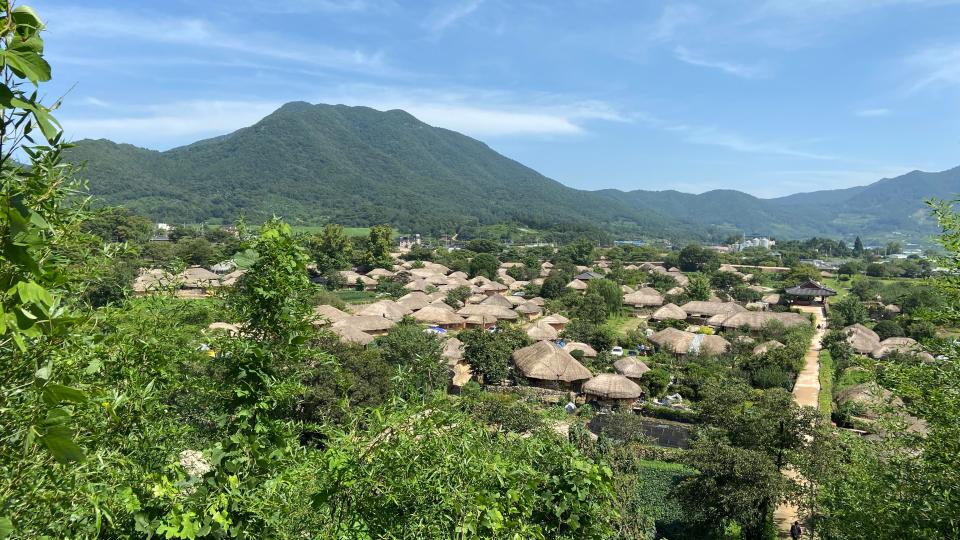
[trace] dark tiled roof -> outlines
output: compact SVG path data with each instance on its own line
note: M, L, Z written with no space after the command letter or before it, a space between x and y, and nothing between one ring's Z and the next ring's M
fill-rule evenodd
M833 296L837 294L835 291L824 286L818 282L813 280L808 280L800 284L792 287L784 289L786 293L793 296L805 296L812 297Z

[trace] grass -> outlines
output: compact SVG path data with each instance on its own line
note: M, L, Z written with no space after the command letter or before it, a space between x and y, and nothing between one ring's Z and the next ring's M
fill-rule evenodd
M346 289L343 290L335 291L334 294L343 301L350 304L369 303L376 299L376 293L369 291L361 291Z
M833 380L834 382L834 366L832 356L828 350L824 349L820 351L819 364L820 362L819 375L820 391L818 397L818 407L822 414L829 418L832 412Z
M644 320L634 316L619 315L608 318L604 325L610 328L619 334L625 336L631 331L636 330L643 324Z
M344 234L349 237L365 237L369 235L370 227L344 227ZM293 225L292 228L295 232L300 233L315 234L321 232L325 226L303 225ZM393 231L393 238L404 235L406 234L398 231L397 231Z

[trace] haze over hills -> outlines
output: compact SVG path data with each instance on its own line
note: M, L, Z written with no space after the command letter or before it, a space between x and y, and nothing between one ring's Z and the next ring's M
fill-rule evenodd
M766 234L784 238L817 236L879 236L896 231L917 237L935 230L922 201L931 196L950 198L960 191L960 167L937 173L914 172L866 186L762 199L735 190L717 190L697 195L668 191L577 190L556 182L460 133L427 125L401 110L381 112L369 108L290 102L247 129L162 152L101 140L83 140L67 153L69 161L85 164L91 192L102 204L123 205L154 220L178 223L217 219L231 222L242 214L254 222L275 214L297 223L316 224L331 222L360 226L385 222L408 231L451 233L461 225L514 222L533 227L598 227L618 235L710 240L738 232Z

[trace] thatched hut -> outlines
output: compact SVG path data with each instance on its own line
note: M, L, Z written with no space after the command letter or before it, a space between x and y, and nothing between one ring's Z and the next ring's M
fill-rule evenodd
M861 324L858 323L844 328L843 333L847 336L846 339L856 353L865 355L870 354L879 347L881 341L878 335L872 330Z
M381 268L375 268L366 273L367 277L374 279L387 278L392 277L396 274L392 271L387 269Z
M578 342L566 342L563 347L564 350L572 354L576 351L581 351L584 358L596 358L598 354L597 352L593 347L586 343Z
M519 349L513 352L512 357L513 363L523 376L533 385L548 388L578 390L581 384L592 377L592 373L569 354L549 341L541 341L533 345Z
M422 291L413 291L403 296L397 300L397 304L409 310L414 311L420 310L429 305L432 300L431 297Z
M398 321L407 315L411 314L413 311L396 302L391 300L382 300L363 307L356 312L356 315L365 316L384 317L394 321Z
M637 309L648 307L661 306L664 301L663 296L655 289L648 287L643 287L623 297L623 304L631 306Z
M498 321L496 317L489 315L481 315L471 315L466 317L465 322L465 326L468 328L480 328L487 329L496 325Z
M680 272L667 272L666 274L674 279L678 285L678 286L682 287L686 287L689 283L689 277Z
M671 320L685 320L687 317L687 313L680 307L672 303L668 303L655 311L652 315L651 318L658 321Z
M374 341L374 337L352 326L347 326L335 327L335 326L330 329L339 337L341 341L347 342L363 346L367 346Z
M810 319L802 314L790 312L767 312L745 311L729 314L722 314L708 319L708 324L726 329L738 329L746 327L753 331L759 331L771 324L778 323L788 328L811 324Z
M636 289L626 285L621 285L621 290L624 295L630 294L636 292Z
M649 340L662 349L678 355L695 354L704 353L714 355L722 354L729 348L730 344L727 340L720 336L690 333L673 328L667 328L652 335Z
M756 345L753 349L753 355L757 356L765 354L769 351L785 347L784 343L774 340L770 340Z
M332 306L328 305L319 305L314 308L314 313L317 318L315 319L314 324L320 326L330 323L334 323L349 318L351 315Z
M651 369L642 361L635 357L626 356L628 357L622 357L614 363L614 367L618 373L631 380L636 383L639 383L645 373Z
M587 283L578 279L574 279L568 283L565 287L581 292L586 291L587 287Z
M405 290L412 291L418 291L425 292L433 289L431 288L436 287L428 281L423 279L416 279L408 283L403 286Z
M508 309L513 309L514 304L504 296L499 294L494 294L487 297L479 303L482 305L496 306Z
M543 323L548 324L558 331L563 331L564 327L571 321L562 315L556 313L547 316L538 321Z
M529 319L535 318L540 315L542 311L541 307L532 302L526 302L521 304L515 308L515 311L521 315Z
M536 341L545 340L554 340L558 338L558 333L551 325L541 322L536 322L527 329L527 335L532 339Z
M445 340L442 351L442 355L448 365L453 366L464 359L464 344L458 339L454 337L450 337Z
M582 392L603 406L631 406L642 394L642 390L639 385L623 375L610 373L601 373L582 384Z
M880 359L893 352L918 354L923 352L922 348L916 340L906 337L891 337L881 341L877 347L869 354L874 358Z
M247 271L241 269L235 270L221 277L221 286L230 287L234 286L237 282Z
M453 329L458 330L464 328L466 322L465 318L457 314L448 306L442 307L438 304L431 304L418 311L413 314L413 318L419 322L438 326L445 329Z
M352 328L371 335L379 335L386 334L397 322L385 317L355 315L336 322L331 325L332 329L343 328Z
M517 320L518 314L511 309L495 305L479 304L468 304L456 312L460 315L467 317L476 315L493 317L502 320Z
M688 317L700 319L706 319L721 314L729 314L739 312L746 312L747 310L738 304L731 302L690 301L680 307L688 314Z
M498 295L501 293L509 290L508 286L498 282L494 281L490 281L480 287L483 293L489 296L494 295Z
M204 290L220 286L220 276L206 269L199 266L192 266L177 275L176 281L180 283L182 288Z
M161 269L149 269L141 271L132 284L132 288L135 295L144 295L162 291L172 288L176 282L176 278L170 273Z

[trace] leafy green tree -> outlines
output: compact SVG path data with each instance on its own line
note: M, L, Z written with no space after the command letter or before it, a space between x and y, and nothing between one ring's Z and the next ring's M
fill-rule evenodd
M719 271L713 273L710 277L710 284L713 289L730 293L735 287L743 285L743 281L736 273Z
M853 250L853 255L856 257L862 257L864 253L864 246L861 239L858 235L855 239Z
M584 237L579 237L578 239L560 248L556 258L563 259L578 265L591 265L593 261L593 253L595 244L590 238Z
M363 258L363 263L370 268L391 268L393 264L393 260L390 254L393 246L393 231L388 225L378 225L371 228L368 235Z
M622 308L623 293L619 285L614 281L607 279L597 279L588 281L588 286L586 292L586 296L595 295L600 296L603 300L605 304L605 312L609 315L619 314Z
M195 238L186 238L181 240L175 244L173 249L174 255L188 264L193 265L208 266L217 262L221 257L219 252L206 238L197 237Z
M469 287L462 285L448 291L444 301L448 306L458 309L463 306L467 298L471 295L471 291Z
M685 272L711 272L715 270L719 267L719 260L716 252L704 248L697 244L691 244L684 247L680 252L678 258L678 264L680 269Z
M154 223L123 208L103 208L84 221L82 228L85 232L96 235L106 242L129 242L139 244L146 243L154 233Z
M482 276L492 280L497 277L497 271L499 267L499 261L495 256L489 253L479 253L470 260L468 274L472 277Z
M831 305L829 316L834 326L843 327L858 323L864 323L868 321L869 317L866 309L862 303L854 296L850 295L845 297Z
M608 316L607 303L604 297L595 293L593 294L587 294L582 297L579 302L575 313L576 317L589 323L596 325L602 324Z
M691 300L708 301L712 293L709 280L705 276L698 274L690 275L688 284L686 288L687 295Z
M865 269L865 275L873 277L885 277L887 274L887 269L885 265L877 262L874 262L867 265Z
M447 376L447 367L442 356L443 344L435 335L423 331L423 327L410 317L402 319L387 335L378 338L378 344L382 357L392 365L403 368L407 387L410 393L430 392L435 389L446 388Z
M815 266L807 264L798 264L798 265L791 267L791 270L785 275L784 282L790 284L798 284L808 280L820 280L820 271Z
M491 239L476 239L468 241L465 248L476 253L483 253L496 254L501 252L503 248L503 245Z
M861 261L855 260L849 260L851 261L846 261L839 266L838 271L838 275L846 275L851 276L859 274L863 269L863 265Z
M874 330L880 338L882 340L892 337L902 337L906 335L902 327L897 322L890 320L884 320L879 322L874 326Z
M342 226L334 224L327 224L319 234L306 238L305 247L317 267L317 271L322 274L332 271L343 270L349 268L352 255L352 245Z

